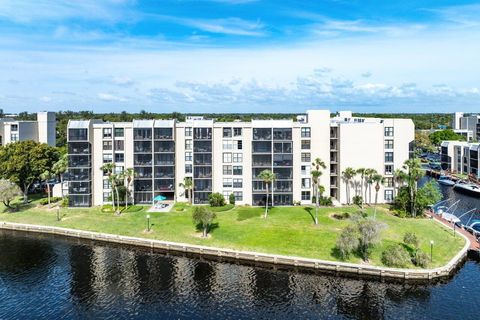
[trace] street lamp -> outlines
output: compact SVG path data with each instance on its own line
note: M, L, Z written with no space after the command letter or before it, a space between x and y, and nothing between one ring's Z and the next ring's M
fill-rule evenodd
M147 231L150 232L150 215L148 215L146 216L147 220Z
M431 261L433 261L433 249L434 241L432 240L430 241L431 249Z

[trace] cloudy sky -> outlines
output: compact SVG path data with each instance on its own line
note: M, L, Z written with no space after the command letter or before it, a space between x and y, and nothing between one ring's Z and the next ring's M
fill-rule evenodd
M143 109L153 112L301 112L308 108L349 109L360 112L425 112L480 111L480 2L470 1L422 0L418 1L352 0L297 1L283 0L81 0L0 0L0 107L9 112L49 110L138 111Z

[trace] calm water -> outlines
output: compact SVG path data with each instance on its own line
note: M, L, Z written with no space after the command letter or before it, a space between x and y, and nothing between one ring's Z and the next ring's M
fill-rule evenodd
M19 318L76 318L201 319L315 319L319 318L352 319L478 319L480 312L479 300L480 288L478 284L480 264L469 260L452 280L429 284L383 283L379 281L354 279L290 271L276 271L272 269L238 265L224 262L204 261L200 259L165 255L144 250L100 243L7 231L0 231L0 319Z

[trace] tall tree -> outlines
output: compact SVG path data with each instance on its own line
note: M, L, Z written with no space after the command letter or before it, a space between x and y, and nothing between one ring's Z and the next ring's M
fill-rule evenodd
M350 187L352 180L355 176L356 175L356 171L352 168L351 167L347 167L342 173L342 178L344 181L346 185L347 204L350 205L351 198L350 193Z
M360 193L362 198L361 207L363 210L363 205L366 199L363 199L364 195L364 188L365 178L367 171L367 169L365 168L360 168L356 170L358 171L357 172L360 176L360 181L361 193Z
M406 170L406 179L410 195L410 205L412 216L416 218L416 205L415 207L417 191L418 182L424 174L424 172L421 167L421 162L417 158L413 158L405 161L403 168Z
M127 168L127 170L126 168L122 174L122 178L123 177L126 183L126 187L125 206L126 211L128 208L129 197L130 199L132 194L131 190L132 184L134 180L135 174L135 172L133 168Z
M382 175L377 173L372 178L373 183L375 183L375 202L374 215L374 219L376 219L376 215L378 199L378 194L380 189L380 185L384 183L385 179Z
M192 195L193 185L193 181L191 177L185 177L183 181L184 182L179 183L179 186L184 189L187 196L188 196L189 202L191 205L192 203Z
M11 201L17 197L21 196L23 194L22 193L19 187L14 183L8 180L4 179L0 179L0 199L7 208L12 209L10 205Z
M47 188L48 204L50 208L51 202L51 193L49 180L52 179L53 175L51 171L49 170L45 170L40 176L41 180L45 181L45 183Z
M320 176L323 174L322 169L326 169L326 165L325 164L320 158L316 158L312 164L313 168L311 172L313 188L313 190L315 194L315 225L318 225L318 217L319 197L319 192Z
M269 183L271 186L276 179L276 174L271 171L267 169L268 170L263 170L258 176L258 178L262 180L265 183L266 187L266 196L265 211L264 218L267 218L268 213L269 195Z
M55 162L52 168L52 173L60 177L61 187L61 195L63 199L64 197L63 185L64 179L64 175L67 170L68 166L68 155L64 153L57 162Z
M192 216L194 223L201 226L202 228L203 233L203 237L207 237L208 231L209 228L213 221L216 217L216 214L204 206L195 206Z
M18 185L22 191L24 198L24 203L28 203L28 192L32 184L40 179L41 174L48 170L50 170L59 157L57 149L46 144L36 142L29 140L27 141L20 141L8 144L0 148L0 177L11 181Z
M367 170L366 168L366 173L365 180L366 184L365 195L365 201L367 204L367 188L368 190L368 203L370 204L372 203L371 198L371 188L373 184L374 183L373 178L378 173L375 169L369 168Z
M120 212L119 203L119 198L118 194L117 189L118 176L114 173L115 167L116 167L114 163L106 163L100 168L107 173L107 177L111 187L112 206L116 213L117 214L121 213ZM116 207L116 203L117 201L117 205Z
M395 197L398 193L398 190L400 186L402 186L405 181L406 175L404 171L400 169L396 169L394 172L393 178L394 180L394 187Z

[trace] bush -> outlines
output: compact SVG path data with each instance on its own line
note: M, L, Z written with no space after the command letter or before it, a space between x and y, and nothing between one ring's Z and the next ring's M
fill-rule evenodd
M332 199L333 198L329 197L320 196L319 199L319 205L322 206L332 206L333 204ZM313 196L312 199L312 204L315 205L316 203L316 196Z
M382 254L382 260L383 264L387 266L392 267L404 268L408 266L411 260L409 254L403 246L396 244L398 245L393 245L388 247Z
M218 193L213 193L209 195L209 200L210 206L214 207L218 207L225 206L226 204L225 199L223 195L217 192Z
M348 258L351 253L358 248L359 244L358 233L355 227L352 225L346 227L339 236L336 243L336 248L340 254L341 258L344 259Z
M62 197L51 197L50 199L50 203L52 204L58 202L62 200ZM48 205L48 198L42 198L39 202L39 204L44 205Z
M231 205L235 205L235 196L232 192L229 196L229 202Z
M353 197L353 203L358 206L362 206L363 204L363 200L362 196L357 196L359 195Z
M430 262L430 257L426 253L422 251L418 251L416 255L416 257L413 262L414 262L415 265L419 267L424 268L428 267L428 266Z
M405 244L413 246L414 249L417 250L419 246L419 241L415 233L411 232L407 232L404 236L403 241Z
M342 220L349 219L351 216L349 212L344 212L342 213L336 213L332 215L333 218L338 220Z

